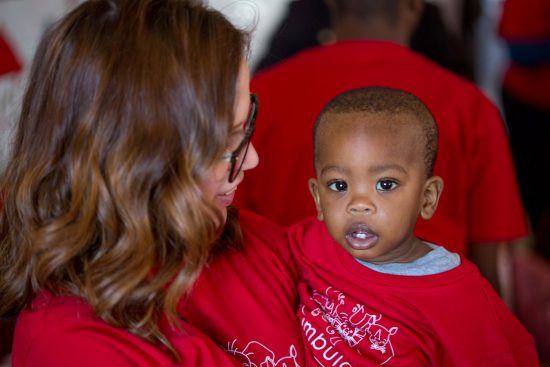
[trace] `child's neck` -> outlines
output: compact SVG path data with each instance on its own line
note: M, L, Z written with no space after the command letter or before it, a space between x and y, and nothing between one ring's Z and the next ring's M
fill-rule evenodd
M412 262L424 256L429 253L433 249L421 240L415 237L414 237L409 246L407 250L395 257L387 260L379 261L369 261L370 263L375 264L401 263L407 263Z
M426 243L415 237L413 244L409 249L409 250L402 258L394 262L398 262L405 263L412 262L424 256L429 253L433 249L426 244Z

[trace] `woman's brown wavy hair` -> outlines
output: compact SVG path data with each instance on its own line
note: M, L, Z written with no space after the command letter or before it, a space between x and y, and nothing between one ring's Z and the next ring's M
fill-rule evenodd
M37 50L23 104L11 160L1 180L4 205L0 225L0 315L14 315L28 305L41 288L57 294L70 294L84 298L91 306L96 315L112 325L123 328L157 345L163 345L175 353L156 323L164 311L173 323L176 319L175 304L194 282L220 234L222 215L203 196L200 185L202 175L217 161L224 150L233 121L237 78L248 42L246 34L234 28L221 14L190 1L166 0L98 0L85 2L52 26L45 34ZM238 231L232 230L228 242L239 242Z

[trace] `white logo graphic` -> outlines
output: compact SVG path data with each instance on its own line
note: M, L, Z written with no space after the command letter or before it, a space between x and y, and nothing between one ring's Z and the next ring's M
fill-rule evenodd
M289 355L277 359L274 352L261 343L256 341L251 341L241 350L236 346L237 340L232 340L234 342L228 343L227 348L224 348L227 352L239 358L243 362L243 367L301 367L296 360L297 356L297 352L294 345L290 345L289 350Z
M398 327L393 327L387 328L379 323L382 319L382 314L370 314L365 311L365 306L357 303L352 307L346 304L346 296L341 292L329 286L323 294L314 289L311 299L319 306L311 311L311 315L316 317L321 316L322 319L330 325L326 327L326 333L332 336L328 339L334 347L339 343L345 341L349 347L354 348L360 354L360 350L355 347L368 336L368 342L370 342L370 349L379 352L384 359L381 365L385 364L395 355L391 341L391 336L398 332Z

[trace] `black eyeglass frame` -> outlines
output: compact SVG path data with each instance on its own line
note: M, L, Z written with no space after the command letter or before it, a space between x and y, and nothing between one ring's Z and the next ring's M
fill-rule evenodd
M229 157L230 163L230 167L228 179L228 182L231 183L235 180L242 169L255 128L255 123L258 113L258 109L259 105L257 96L251 92L250 97L250 106L249 113L247 119L245 123L245 135L243 139L236 149L232 152L231 152ZM239 155L244 148L245 151L240 162L239 161ZM241 163L237 167L237 163Z

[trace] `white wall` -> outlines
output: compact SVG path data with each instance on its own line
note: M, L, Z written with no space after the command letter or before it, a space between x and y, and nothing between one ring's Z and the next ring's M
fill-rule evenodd
M23 64L24 69L22 73L0 76L0 172L4 167L6 162L13 130L14 121L18 113L25 82L25 78L36 47L45 28L53 21L82 0L0 0L0 26L4 35L10 42L13 49ZM252 39L250 59L251 66L258 62L258 57L264 52L270 34L277 25L286 7L289 0L206 0L210 5L226 14L231 21L241 28L252 31Z
M15 53L23 64L23 71L19 73L0 76L0 172L4 167L6 162L13 129L13 125L19 109L22 95L25 84L25 80L35 49L46 26L63 14L70 7L74 6L77 0L2 0L0 4L0 26L3 35L7 40Z
M0 0L0 27L7 38L12 41L15 51L22 60L25 68L29 66L36 46L45 27L81 0ZM253 69L265 51L270 37L284 14L290 0L205 0L210 6L223 12L237 26L252 32L250 63ZM494 32L503 0L482 0L484 15L478 25L476 55L477 83L498 103L498 91L500 84L500 78L505 59L505 54ZM0 76L0 170L2 169L6 159L14 117L17 113L24 84L25 72L16 75ZM442 6L443 11L452 28L454 22L457 18L455 10L458 0L429 0Z
M252 39L250 61L251 68L253 68L266 50L270 36L277 26L283 16L288 4L291 0L208 0L210 6L223 12L237 27L252 31Z

